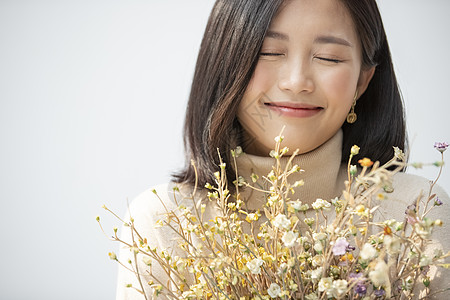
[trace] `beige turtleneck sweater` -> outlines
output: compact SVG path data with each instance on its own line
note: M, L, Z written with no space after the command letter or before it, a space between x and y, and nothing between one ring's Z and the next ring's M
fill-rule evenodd
M299 199L304 203L311 203L318 198L329 200L341 195L347 175L346 166L341 165L342 132L340 130L335 136L318 148L308 153L297 156L293 161L293 165L298 164L303 171L289 177L290 182L302 179L306 183L301 187L297 188L292 200ZM140 194L131 204L127 213L126 219L133 217L135 221L135 227L142 237L146 237L149 245L173 251L173 255L182 256L176 245L177 236L171 229L164 227L155 229L155 223L162 218L165 211L165 207L169 210L175 210L178 204L182 203L192 208L192 200L186 200L177 192L173 192L174 183L170 182L165 184L158 185ZM404 220L406 207L412 203L421 193L427 195L429 188L429 183L425 178L403 173L394 175L393 185L394 191L388 194L388 198L380 203L379 218L388 219ZM450 229L450 200L448 196L438 185L433 190L445 204L432 210L431 218L435 219L439 218L444 221L444 225L433 232L434 247L442 247L450 251L450 237L447 233ZM272 157L262 157L244 153L236 159L238 174L242 176L250 183L250 177L252 173L258 174L260 178L255 185L263 184L261 176L269 173L275 161ZM140 289L140 285L134 274L119 265L117 292L116 300L130 300L145 299L142 295L132 288L126 288L127 283ZM246 201L248 210L261 209L265 201L262 193L249 188L245 189L240 188L241 196ZM432 281L432 287L450 288L450 274L447 269L444 274L432 272L436 278ZM141 274L142 284L150 296L151 290L147 283L151 278L145 273L148 268L138 255L138 267ZM134 256L128 248L120 246L119 259L127 265L128 260L134 261ZM167 282L167 275L154 263L152 273L163 282ZM213 205L208 205L205 212L205 220L212 219L216 213ZM132 241L129 227L123 227L121 234L122 239L128 242ZM180 185L181 194L188 195L191 190L189 186ZM430 299L450 299L449 291ZM196 193L197 199L205 196L205 191L200 191ZM281 162L284 167L290 157L283 157ZM155 188L160 200L153 192ZM164 296L157 299L165 299Z

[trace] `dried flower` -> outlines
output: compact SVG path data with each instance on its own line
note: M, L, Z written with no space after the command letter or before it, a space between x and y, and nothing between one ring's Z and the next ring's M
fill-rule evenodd
M400 252L401 248L401 243L400 239L394 236L390 235L385 235L384 238L384 243L386 247L386 249L389 255L394 255Z
M434 148L438 150L438 151L442 153L447 150L447 149L449 145L445 142L437 142L434 144Z
M359 160L358 159L358 163L363 167L371 167L374 163L368 158L364 158Z
M289 229L291 224L291 223L287 217L283 214L278 214L272 221L273 226L278 227L276 228L280 228Z
M377 253L376 249L369 244L367 243L365 243L360 253L360 257L364 260L370 260L374 258L377 254Z
M327 278L322 278L319 282L318 286L318 290L321 292L326 292L328 293L326 294L331 296L333 288L333 281L331 277L325 277Z
M276 136L274 139L276 143L281 143L283 141L284 137L284 136L279 135L281 136Z
M388 272L388 267L386 263L382 260L378 260L377 264L375 266L374 270L369 272L369 277L373 284L378 287L382 286L388 282L387 276L386 275Z
M335 256L338 255L344 255L346 252L347 248L349 245L349 244L345 238L341 237L339 238L338 238L334 245L332 249L332 251Z
M395 158L397 158L399 160L404 161L406 159L404 154L402 150L401 149L397 147L393 147L394 149L394 154Z
M152 275L152 264L181 279L176 289L149 281L153 294L146 298L160 294L163 298L173 292L173 299L222 299L215 286L230 294L232 299L246 300L254 296L265 300L297 297L300 293L306 300L355 298L373 299L389 294L395 298L408 298L414 285L419 291L430 285L429 269L439 263L444 254L443 250L425 256L432 230L443 223L440 219L431 219L432 214L426 214L435 206L442 206L442 201L436 197L426 202L404 198L411 204L405 211L408 222L398 222L394 219L377 221L374 216L379 207L367 200L387 198L382 189L392 186L393 166L403 168L405 156L399 148L394 147L394 159L369 171L365 169L375 164L367 157L358 161L363 168L362 176L356 178L359 166L350 165L350 177L347 188L340 198L329 201L317 198L311 206L316 211L309 211L309 205L290 198L295 188L304 185L303 180L289 181L288 177L301 170L298 165L281 167L279 159L290 150L286 147L281 149L279 144L283 139L281 135L276 138L276 150L271 150L271 156L278 160L267 176L261 176L264 182L260 182L257 174L251 174L251 180L257 185L249 186L243 177L236 174L236 184L266 190L266 202L262 208L264 215L270 220L258 222L262 214L259 210L247 212L245 193L232 195L227 188L226 165L220 158L219 172L214 173L216 178L214 185L206 184L205 194L218 205L217 215L205 215L209 210L207 202L189 195L177 204L177 208L162 214L155 227L172 228L181 238L178 244L183 252L182 257L172 256L173 252L148 245L145 236L138 234L132 217L124 223L136 233L136 239L127 244L131 256L127 257L130 269L138 270L136 263L143 264L141 271ZM387 262L395 269L401 263L405 273L389 272ZM351 150L350 160L359 153L359 147L355 145ZM444 151L448 145L442 143L434 147ZM242 149L231 151L234 158ZM115 253L109 253L110 259L117 260ZM134 254L139 254L140 260L131 259ZM192 201L193 206L187 204L184 200ZM401 262L394 257L404 257ZM117 236L112 237L120 242Z
M302 202L298 200L296 201L292 201L288 203L295 211L299 211L302 205Z
M442 200L440 200L437 196L434 202L434 205L437 206L441 206L443 204Z
M385 290L383 289L378 289L374 291L374 295L377 297L381 297L385 295Z
M254 258L254 259L248 262L247 263L246 265L248 269L249 269L251 273L256 275L261 273L261 266L262 266L264 262L262 259L258 258Z
M326 210L330 209L331 205L331 203L325 200L318 198L312 205L313 209L317 210L321 209L325 209Z
M281 289L279 285L275 283L272 283L267 291L270 297L273 298L277 298L281 292Z
M333 283L333 297L334 295L337 299L338 298L344 295L347 290L348 283L347 282L345 279L338 279L340 280L335 280Z
M321 277L323 272L323 268L321 267L320 267L316 269L311 271L311 278L313 282L317 282Z
M298 237L298 233L292 231L288 231L283 235L282 240L284 244L287 248L290 248L294 246L297 238Z
M355 155L359 154L360 147L356 146L358 145L353 145L351 149L351 155Z
M111 260L117 260L117 257L115 253L113 252L109 252L108 254Z
M364 296L366 294L367 290L367 289L366 285L362 283L359 283L355 285L354 289L355 293L356 293L360 296Z

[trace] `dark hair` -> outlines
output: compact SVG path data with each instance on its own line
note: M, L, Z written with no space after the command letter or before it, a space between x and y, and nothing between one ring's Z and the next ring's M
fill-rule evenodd
M200 48L187 107L184 128L184 143L186 158L186 167L179 172L171 174L174 182L195 183L195 173L190 160L195 162L199 187L203 187L207 182L214 183L214 172L218 170L218 149L221 153L222 159L227 165L227 176L230 182L235 179L231 165L233 161L230 150L243 142L243 130L236 117L237 108L243 96L257 63L261 46L272 19L283 4L283 0L260 1L248 0L233 1L219 0L215 3L209 18ZM376 67L375 73L366 91L359 99L355 109L359 120L354 124L346 124L342 126L344 135L343 148L343 160L347 159L352 145L356 144L361 147L360 156L369 157L382 163L388 161L392 156L392 146L404 148L406 137L404 120L403 105L393 68L390 52L380 14L375 0L340 0L348 9L354 22L362 46L363 68ZM229 185L229 189L233 191L233 185Z

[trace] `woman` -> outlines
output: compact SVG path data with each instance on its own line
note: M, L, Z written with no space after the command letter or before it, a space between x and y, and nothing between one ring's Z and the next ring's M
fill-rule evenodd
M154 246L176 250L174 233L166 228L154 229L154 224L165 210L176 208L171 188L177 183L188 193L197 178L199 188L214 181L214 174L219 163L217 153L218 148L227 166L233 166L233 161L229 150L241 146L244 152L237 160L238 173L249 181L251 174L266 175L270 170L274 160L268 155L274 144L273 138L284 128L284 145L290 148L289 154L299 148L299 153L294 162L306 171L291 180L304 180L305 186L298 188L296 194L303 202L311 204L316 198L331 199L341 195L346 177L346 163L351 146L357 143L361 148L359 157L367 157L385 164L392 156L392 146L405 149L406 139L403 106L393 68L388 44L378 8L374 0L316 0L230 1L218 0L212 10L200 49L185 119L185 145L187 167L173 176L173 182L155 188L163 203L149 190L140 195L130 207L130 214L135 220L136 227ZM421 178L401 173L395 176L391 192L379 210L384 218L403 220L405 208L423 192L428 192L429 183ZM120 268L117 299L143 299L133 288L123 288L130 281L135 288L141 286L134 275ZM249 211L260 209L264 203L264 195L245 188L242 193ZM444 228L434 235L448 250L450 243ZM164 282L168 277L154 265L153 272ZM128 249L122 249L120 257L125 260L134 257ZM448 195L437 187L435 191L443 202L448 201ZM230 182L235 179L235 169L231 167L226 170ZM440 288L449 286L436 277L432 284ZM211 204L206 211L209 220L215 214ZM142 276L144 288L151 291L145 283L150 277ZM124 230L123 238L128 241L132 238ZM191 160L195 160L197 175L191 164ZM141 270L147 267L138 260ZM446 299L448 292L437 296ZM446 215L441 209L438 214Z

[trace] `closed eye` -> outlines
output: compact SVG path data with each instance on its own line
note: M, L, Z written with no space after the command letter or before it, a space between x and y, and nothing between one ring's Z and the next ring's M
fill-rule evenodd
M281 56L284 54L278 53L270 53L262 52L258 55L263 56Z
M322 57L316 57L317 59L328 62L337 63L335 64L342 62L342 60L328 58Z

